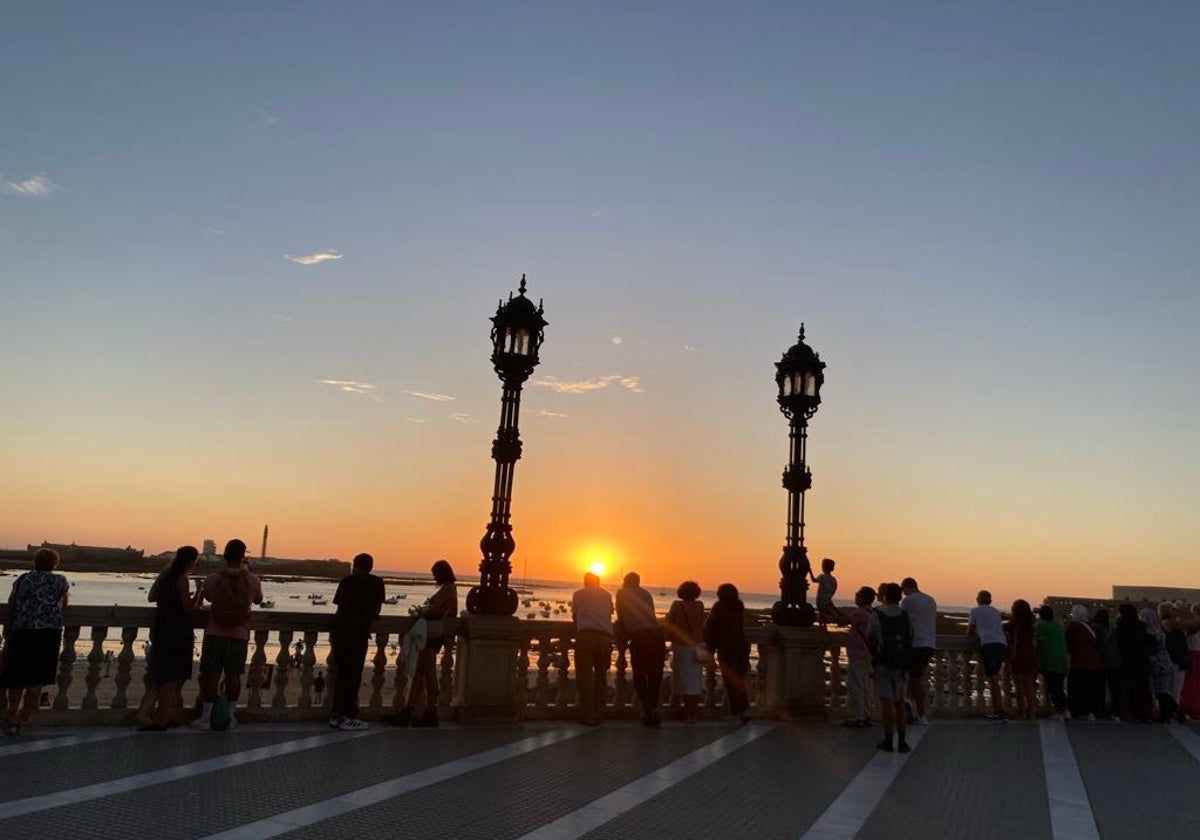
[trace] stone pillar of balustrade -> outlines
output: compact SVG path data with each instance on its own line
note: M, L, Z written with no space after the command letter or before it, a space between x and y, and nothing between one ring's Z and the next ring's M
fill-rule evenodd
M766 678L759 707L771 716L782 718L827 718L824 657L830 641L828 633L822 630L775 626L768 642L759 648L766 658L765 666Z
M470 614L462 618L455 675L455 699L462 721L516 721L519 715L518 664L520 656L520 620L514 617Z

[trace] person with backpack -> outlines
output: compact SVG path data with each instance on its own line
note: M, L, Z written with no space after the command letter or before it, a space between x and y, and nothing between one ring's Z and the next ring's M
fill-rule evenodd
M912 630L908 615L900 607L902 591L899 584L889 583L882 586L883 604L873 611L868 628L868 642L873 655L876 688L884 730L884 738L877 746L881 751L906 753L911 750L906 740L907 718L905 700L908 675L906 668L912 657ZM893 730L899 738L893 748Z
M237 725L236 710L247 660L252 604L262 604L263 596L260 580L250 571L246 559L246 544L239 539L231 539L224 548L225 568L207 576L203 585L201 602L208 601L211 605L202 645L199 680L203 712L191 725L200 730L230 729ZM223 675L224 691L218 697L218 686Z

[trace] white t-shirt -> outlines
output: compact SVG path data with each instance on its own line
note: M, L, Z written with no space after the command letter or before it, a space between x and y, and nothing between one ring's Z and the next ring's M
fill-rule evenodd
M585 586L574 593L572 599L572 612L574 616L577 630L581 631L590 630L612 634L612 626L613 600L611 595L602 588Z
M931 596L919 591L915 591L902 599L901 608L909 617L912 633L912 647L936 649L936 629L937 609L935 600Z
M974 627L981 645L988 644L1007 644L1003 628L1002 615L997 609L990 605L979 605L969 610L969 622Z

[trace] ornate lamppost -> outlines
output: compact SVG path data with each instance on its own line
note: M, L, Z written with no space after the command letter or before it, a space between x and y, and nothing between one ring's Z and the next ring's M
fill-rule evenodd
M526 296L526 279L522 274L517 298L510 293L508 302L500 302L495 315L491 317L493 352L491 358L495 370L503 384L500 421L496 437L492 445L492 457L496 462L490 522L480 543L483 558L480 565L480 584L469 591L466 601L467 610L473 614L512 616L518 607L518 594L508 585L512 568L510 559L515 549L510 520L511 495L516 461L521 458L522 448L518 427L521 389L539 361L539 352L546 323L541 300L535 305Z
M788 518L786 542L779 565L782 574L780 582L781 599L773 605L772 620L776 625L810 627L815 620L815 610L806 600L811 567L804 544L804 494L812 485L812 475L806 464L807 423L820 406L820 390L823 384L825 364L814 350L805 343L805 331L802 323L797 343L786 351L776 366L777 399L781 412L790 420L790 460L783 473L782 484L788 492Z

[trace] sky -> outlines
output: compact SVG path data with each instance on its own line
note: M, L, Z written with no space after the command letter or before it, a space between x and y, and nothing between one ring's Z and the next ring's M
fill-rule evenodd
M835 557L841 592L911 574L943 603L966 604L985 586L1002 602L1051 594L1106 595L1112 583L1200 586L1194 479L1200 472L1200 237L1199 7L1191 3L611 3L417 4L394 3L8 4L0 64L0 547L52 541L164 549L239 536L255 547L268 522L273 556L346 558L369 550L382 568L424 570L439 556L470 577L489 512L500 385L490 366L489 317L525 274L549 321L539 367L524 392L513 508L516 576L574 579L595 559L663 586L694 577L709 595L726 579L751 592L773 592L785 529L787 423L775 404L774 363L795 340L800 322L827 366L822 406L810 424L806 540L813 558Z

